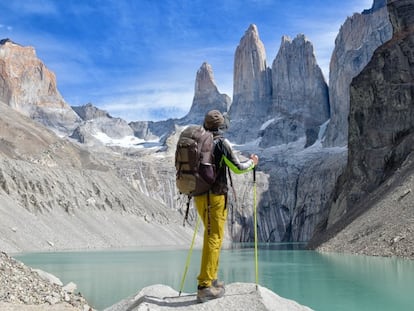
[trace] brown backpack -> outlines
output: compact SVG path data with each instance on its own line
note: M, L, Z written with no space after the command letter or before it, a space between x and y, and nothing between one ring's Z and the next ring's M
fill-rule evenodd
M213 135L210 131L205 130L203 126L194 125L190 125L182 132L177 143L177 146L175 156L176 178L176 184L180 193L192 196L200 195L209 191L216 178L216 170L214 162L214 144Z

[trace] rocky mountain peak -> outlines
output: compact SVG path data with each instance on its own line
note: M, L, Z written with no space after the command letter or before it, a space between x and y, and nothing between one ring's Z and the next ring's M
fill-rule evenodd
M188 114L181 120L177 123L187 124L190 123L201 124L207 111L214 109L216 109L222 112L227 112L229 105L230 107L231 100L229 96L225 94L221 94L218 89L214 80L214 76L212 66L205 61L197 71L195 83L195 91L191 108Z
M70 107L66 103L57 89L56 80L54 73L48 70L41 60L38 59L34 48L21 46L8 39L3 39L0 48L0 101L20 112L44 124L53 128L60 133L67 134L72 131L80 120Z
M323 84L323 93L327 96L327 86L321 70L317 63L312 43L308 41L304 34L298 34L293 40L287 36L283 36L279 50L272 64L272 90L274 109L273 113L277 113L281 111L286 111L291 112L298 109L297 105L303 106L307 106L306 102L310 101L308 97L316 92L313 85L308 84ZM296 98L297 102L292 105L292 103L287 103L286 107L280 106L282 100ZM328 111L324 111L322 117L324 123L329 116ZM324 98L326 105L328 100ZM295 86L295 81L299 82ZM308 96L304 95L308 92Z
M232 109L235 111L242 104L237 101L241 100L242 95L249 96L245 100L260 99L270 94L270 80L268 76L268 68L266 62L266 53L264 45L260 39L256 24L251 24L241 39L235 53L234 78L234 92ZM251 92L251 87L255 88L257 94L255 97Z
M254 24L250 24L248 28L245 32L245 36L243 37L248 37L256 41L260 41L258 29L256 25Z
M262 136L261 146L265 147L281 143L287 143L298 139L306 135L308 139L307 145L312 144L315 140L321 124L328 120L329 116L329 103L328 88L321 70L317 63L314 53L313 45L302 33L292 40L287 36L282 37L280 49L272 65L272 104L269 111L269 115L273 116L277 116L267 127Z
M72 108L79 116L82 120L87 121L95 119L104 117L105 118L112 118L107 112L96 107L90 103L87 104L82 106L72 106Z
M232 124L231 131L234 140L240 143L256 137L253 131L246 131L245 126L238 124L249 120L249 125L250 129L254 129L258 127L266 120L268 107L271 99L271 72L266 63L266 53L264 45L260 39L256 25L251 24L240 41L235 53L234 66L233 97L233 102L230 108L229 114L233 120L238 120Z
M63 108L67 106L63 99L57 90L55 75L47 69L41 61L37 57L34 47L24 47L19 45L8 39L3 39L0 48L0 62L1 74L4 81L1 86L3 95L1 100L17 110L26 114L31 111L31 106L34 105Z
M113 145L115 140L127 137L133 138L134 132L133 130L126 121L120 118L113 118L109 113L94 106L90 102L87 105L71 107L83 121L73 132L70 137L90 146L95 145L99 145L111 142L111 140Z
M5 45L3 44L10 43L15 44L11 39L7 38L3 39L0 40L0 45Z
M366 11L362 14L357 13L347 19L341 27L335 42L335 47L331 59L330 65L329 88L330 106L331 118L328 127L326 137L324 144L327 146L343 146L347 144L348 138L349 91L349 87L353 78L358 75L367 64L371 58L376 48L390 39L392 35L392 27L389 20L387 10L382 0L374 3L373 9Z
M373 4L371 8L363 11L362 14L370 14L384 7L386 7L387 1L388 0L374 0Z
M158 138L160 138L163 142L171 133L176 131L176 125L201 124L203 123L206 112L213 109L223 112L227 112L232 100L228 95L220 93L216 85L212 66L206 62L204 62L197 72L195 82L195 91L191 107L189 113L181 119L170 119L163 121L158 121L154 122L150 121L144 121L132 122L128 125L133 129L135 136L145 140L152 140Z
M302 42L309 42L305 35L303 34L297 34L297 36L292 40L289 36L285 35L283 35L281 41L281 45L280 49L282 49L284 46L294 44L302 44Z
M213 71L211 65L205 62L204 62L198 71L197 70L195 85L195 96L201 96L202 94L214 92L218 92L218 90L214 80Z

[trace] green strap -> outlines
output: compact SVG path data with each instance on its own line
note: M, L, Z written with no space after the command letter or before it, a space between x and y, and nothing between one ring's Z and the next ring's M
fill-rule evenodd
M232 162L225 156L223 155L221 160L221 164L223 160L225 163L231 170L232 171L237 174L240 174L248 172L254 169L254 164L253 164L248 168L244 170L241 170Z

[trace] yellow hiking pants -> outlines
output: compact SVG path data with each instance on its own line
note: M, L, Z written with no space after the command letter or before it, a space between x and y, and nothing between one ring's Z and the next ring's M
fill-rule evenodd
M212 280L217 279L217 275L219 266L219 260L222 243L224 236L225 224L227 217L227 210L225 204L225 195L218 195L210 193L194 197L196 207L204 225L204 236L200 272L198 279L198 285L208 287L212 285ZM208 211L208 200L210 204L210 211Z

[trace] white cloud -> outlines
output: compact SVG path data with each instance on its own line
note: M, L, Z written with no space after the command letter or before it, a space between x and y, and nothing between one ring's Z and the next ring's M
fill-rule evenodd
M57 10L55 2L51 0L39 0L35 1L19 0L9 1L10 9L11 9L20 14L37 15L43 15L56 14Z
M12 31L13 29L13 27L12 26L0 24L0 31L5 30L8 32ZM2 38L8 36L8 34L4 35L0 32L0 33L2 36Z
M127 86L120 90L119 94L109 95L105 97L105 101L98 105L99 107L109 112L112 116L121 117L128 121L149 120L157 120L166 119L164 115L166 110L172 113L171 117L183 117L189 110L191 106L193 97L193 87L188 88L172 83L168 84L165 82L156 82L153 84L136 84Z

